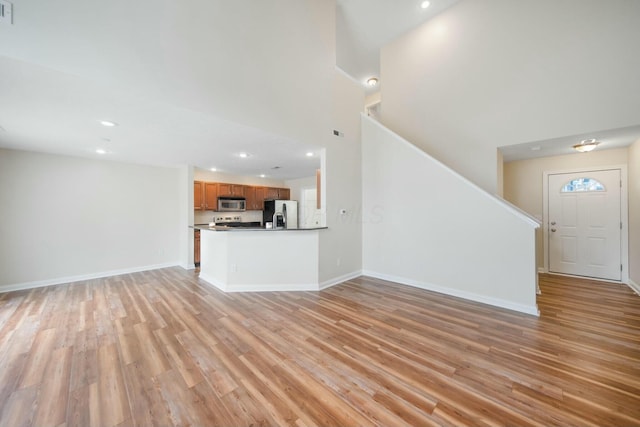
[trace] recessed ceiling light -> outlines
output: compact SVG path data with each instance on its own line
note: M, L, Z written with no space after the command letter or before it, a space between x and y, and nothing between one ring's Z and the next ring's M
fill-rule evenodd
M372 87L377 85L378 83L378 79L375 77L371 77L366 81L367 85Z
M108 152L105 149L99 148L97 150L96 148L96 153L102 155L106 154Z
M248 158L250 155L249 154L245 152L241 152L240 154L239 152L239 157L244 158Z
M312 152L307 152L306 155L308 157L313 157L314 155L314 153Z
M267 176L265 174L261 174L260 176L261 178L265 178Z
M101 120L100 123L101 124L106 127L112 127L117 126L117 123L111 121Z
M428 1L423 1L420 6L423 9L425 9L429 7L430 6L430 2Z
M209 171L216 172L217 170L217 168L213 167L209 169L211 170Z
M529 149L532 151L539 151L541 150L541 146L534 146Z

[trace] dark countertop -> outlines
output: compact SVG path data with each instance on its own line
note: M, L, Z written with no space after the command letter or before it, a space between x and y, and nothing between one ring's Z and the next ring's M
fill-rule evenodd
M196 224L189 227L200 230L219 231L230 231L234 232L255 231L270 231L268 232L277 231L309 231L327 229L327 227L300 228L294 229L284 229L280 228L276 229L267 229L263 227L230 227L222 225L218 225L211 227L207 224Z

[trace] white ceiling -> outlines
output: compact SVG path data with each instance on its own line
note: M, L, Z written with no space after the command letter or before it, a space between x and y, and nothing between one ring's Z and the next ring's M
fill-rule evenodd
M14 3L14 26L0 25L0 147L146 164L173 166L188 164L204 169L215 167L221 172L255 176L262 174L274 179L289 179L312 176L320 165L320 148L256 128L222 119L215 112L185 108L183 103L171 102L176 96L161 96L158 90L136 90L135 84L146 84L134 77L143 67L140 57L140 43L127 43L127 33L112 35L109 15L100 20L104 27L93 27L86 17L94 15L90 5L77 9L72 1L61 2L57 7L45 0ZM426 11L420 8L421 0L337 0L337 60L340 68L359 81L379 74L379 53L380 47L455 4L460 0L432 0ZM601 149L628 145L638 138L636 127L534 142L502 148L505 161L569 153L571 146L581 139L596 137L602 142ZM190 64L185 62L177 68L186 75L210 81L206 68L181 70ZM157 27L158 18L143 22L132 14L126 24L132 28ZM155 79L174 92L184 90L184 86L168 87L172 83L181 83L168 72ZM99 125L99 120L111 120L120 124L113 129ZM214 32L206 38L194 39L205 46L219 33ZM148 35L158 38L161 33L169 41L172 37L163 26L160 32ZM204 99L216 99L196 86L191 94L201 92ZM210 20L204 20L197 29L212 29ZM224 58L247 62L233 52ZM226 16L222 14L213 29L222 26ZM222 57L221 49L230 42L226 41L217 47L217 56ZM246 151L252 155L246 160L237 155ZM107 150L105 155L96 154L97 147ZM230 4L225 2L215 2L216 7ZM310 158L305 155L310 150L316 154ZM100 52L107 41L108 51ZM540 150L532 151L531 146L541 146ZM202 46L192 48L196 54ZM107 62L114 57L119 63ZM186 28L195 27L192 20Z
M521 144L499 147L505 162L569 154L584 155L571 148L575 145L586 139L595 139L600 143L596 148L598 151L610 149L627 147L636 141L640 138L640 125L621 128L604 130L575 135L559 137L541 141L534 141Z
M430 0L430 5L425 10L421 8L422 0L337 0L336 21L336 48L337 66L356 80L364 83L370 77L380 77L380 48L394 39L404 34L420 25L461 0ZM380 79L380 86L372 88L368 88L368 92L376 92L384 82Z
M300 88L299 80L306 82L305 71L317 66L308 59L324 54L317 47L325 41L317 28L283 44L306 21L293 19L333 8L319 4L301 5L302 12L293 6L290 16L283 12L285 5L272 2L230 2L223 0L204 2L187 7L173 3L158 5L151 0L102 4L63 0L54 4L46 0L14 0L14 25L0 23L0 147L145 164L175 166L188 164L204 169L215 167L222 172L284 180L312 176L320 166L320 147L298 130L319 107L314 104L302 107L294 102L314 91ZM264 34L263 27L273 28L274 19L282 19L281 25L270 34ZM99 120L110 120L120 124L112 129L101 126ZM255 78L257 68L261 67L265 81ZM248 159L238 157L239 152L251 153ZM107 155L96 154L98 148L107 149ZM304 50L319 52L304 56Z
M192 165L204 169L215 167L221 172L256 176L264 174L273 179L289 179L312 176L320 165L320 147L305 144L253 128L224 120L215 116L136 96L133 92L114 87L103 87L74 76L24 62L0 56L0 127L0 146L15 149L165 166ZM117 122L117 127L105 127L100 124L101 119ZM107 155L96 154L98 147L107 150ZM246 160L239 157L240 152L250 153ZM306 152L314 152L314 157L307 157Z

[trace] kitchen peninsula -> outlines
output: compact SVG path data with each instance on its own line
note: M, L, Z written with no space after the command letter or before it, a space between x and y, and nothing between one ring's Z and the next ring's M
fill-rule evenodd
M193 228L202 230L200 234L201 244L200 279L226 292L253 291L301 291L318 290L322 287L319 281L319 256L320 234L326 227L294 229L236 228L221 226L197 226Z

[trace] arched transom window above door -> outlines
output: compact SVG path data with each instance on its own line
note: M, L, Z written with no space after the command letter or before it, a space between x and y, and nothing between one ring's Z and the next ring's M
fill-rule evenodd
M574 179L568 182L562 186L561 191L562 193L573 192L587 192L602 191L606 191L604 185L598 181L592 178L584 177L586 178L580 178Z

